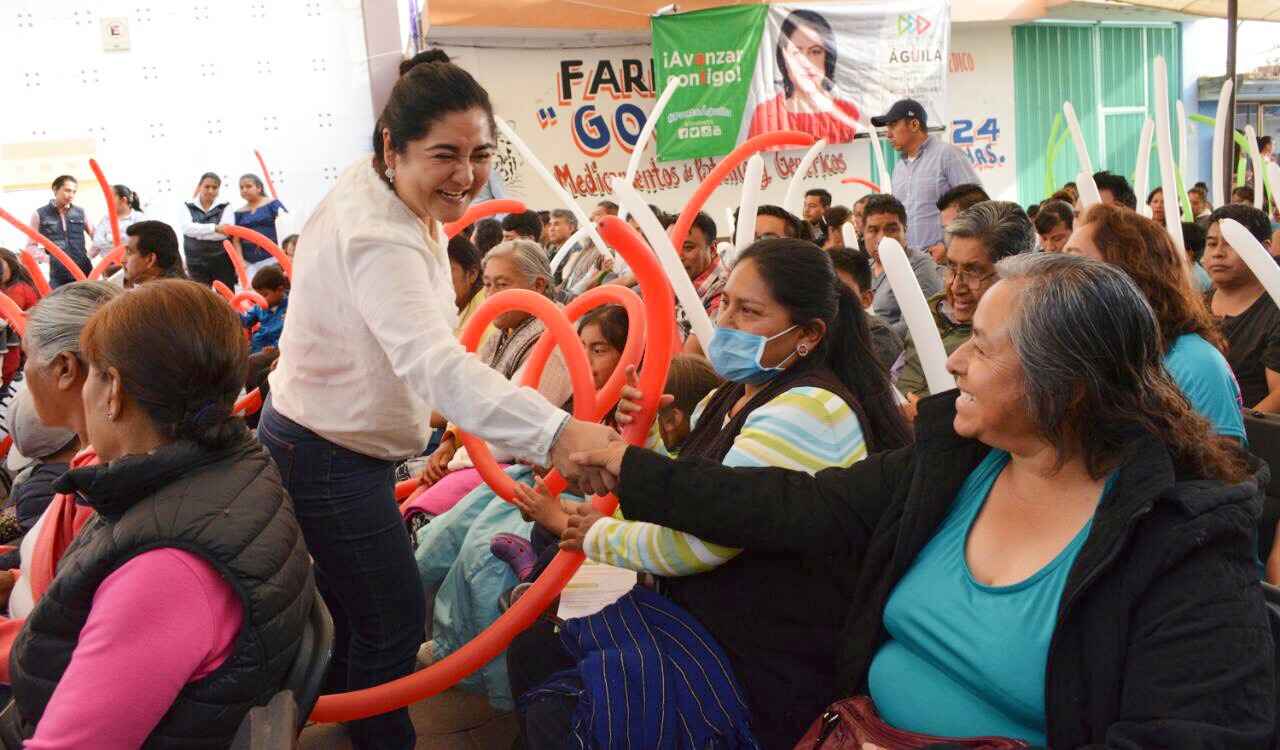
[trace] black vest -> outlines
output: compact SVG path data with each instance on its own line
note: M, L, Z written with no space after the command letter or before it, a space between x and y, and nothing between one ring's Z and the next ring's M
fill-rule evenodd
M184 235L184 251L188 261L192 259L205 259L214 258L226 254L221 240L202 240ZM224 223L222 217L225 210L229 208L228 203L216 204L208 211L204 211L197 202L192 201L185 204L190 214L192 223L220 225Z
M72 470L55 482L58 491L73 492L98 511L77 536L59 564L58 574L27 620L10 654L13 696L28 737L37 724L71 658L99 585L111 572L142 552L165 547L181 549L205 558L234 588L243 604L243 621L232 653L215 672L185 686L147 740L146 748L220 748L228 745L244 715L253 706L265 704L279 690L294 659L315 592L310 561L290 500L266 451L246 432L243 442L230 449L210 454L189 441L168 444L145 456L128 456L105 465Z
M836 687L835 655L847 611L848 594L841 589L842 576L834 575L834 558L745 550L728 562L704 574L662 579L661 590L705 625L726 652L752 712L752 728L764 748L792 747L815 717L821 714ZM824 388L844 400L858 417L865 431L867 423L857 400L828 368L805 361L779 374L726 423L725 417L745 392L742 383L727 383L712 395L695 428L680 449L680 458L700 457L722 462L751 413L791 389L808 386ZM683 501L697 503L698 497L687 497ZM869 441L868 450L873 452L876 443Z
M87 256L85 240L85 215L83 209L73 205L69 207L66 213L66 230L63 229L62 215L52 201L37 209L40 227L39 231L65 252L86 274L93 268ZM51 257L49 262L51 275L71 277L59 261Z

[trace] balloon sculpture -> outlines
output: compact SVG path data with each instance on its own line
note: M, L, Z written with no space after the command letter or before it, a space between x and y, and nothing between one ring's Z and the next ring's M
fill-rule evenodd
M287 278L291 278L292 268L292 261L276 243L260 233L245 227L234 225L228 225L223 228L223 233L235 237L252 242L268 252L279 263ZM242 261L232 249L226 249L237 268L237 274L242 273ZM247 283L242 280L242 286L247 287ZM224 240L224 249L229 241Z
M263 176L266 182L269 192L273 199L279 200L269 171L262 156L258 150L254 150L254 154L263 172Z
M41 233L22 222L0 207L0 217L21 231L31 239L43 246L50 256L59 261L68 271L77 282L87 279L85 273L64 251ZM48 283L32 256L24 250L22 254L24 266L31 271L38 290L42 296L48 294L50 290Z
M519 632L527 628L562 590L584 559L582 553L561 551L532 587L486 630L457 651L422 671L382 685L342 694L322 696L311 716L317 722L349 721L386 712L439 693L497 656ZM605 217L596 228L602 237L622 255L636 275L645 299L642 321L645 333L644 360L639 383L646 395L639 418L624 431L624 438L633 445L642 445L657 408L675 343L673 294L660 265L638 235L618 217ZM549 356L552 343L560 347L567 363L575 391L575 412L579 418L597 418L611 405L595 392L586 358L568 317L543 297L526 290L511 290L492 296L476 311L463 333L462 342L474 351L485 326L504 310L519 309L537 315L548 327L534 354ZM500 471L484 443L463 436L477 468L491 487L510 496L510 478ZM618 502L613 496L592 498L592 503L601 513L612 514ZM600 294L569 313L574 315L613 300ZM546 480L552 492L562 491L566 483L555 471ZM540 369L537 361L531 361L530 372ZM613 377L604 396L612 393ZM629 340L626 349L638 347Z
M119 263L125 251L125 241L120 232L114 192L110 186L96 160L90 159L89 164L100 186L104 193L114 245L91 271L88 279L99 279L111 265Z

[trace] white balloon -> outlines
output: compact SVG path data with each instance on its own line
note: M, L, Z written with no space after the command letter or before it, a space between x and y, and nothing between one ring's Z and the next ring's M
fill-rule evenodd
M735 257L754 241L755 225L754 218L758 212L760 187L764 169L764 159L757 153L749 158L746 165L742 192L738 214L739 219L734 239Z
M619 204L628 206L632 217L636 221L667 275L677 299L691 324L692 330L704 347L710 342L713 331L712 324L670 238L641 196L630 184L614 181L613 188Z
M1251 124L1245 126L1244 133L1254 174L1254 207L1265 211L1265 177L1266 171L1265 164L1258 149L1256 132Z
M930 393L937 394L956 387L954 379L946 368L947 354L924 294L902 247L897 241L890 238L881 238L878 250L879 258L916 347Z
M736 262L737 254L733 245L728 242L720 241L716 246L716 252L720 257L726 268L731 269Z
M556 254L551 261L551 266L553 273L575 245L581 242L590 232L590 226L583 226L559 247Z
M846 221L841 227L842 236L845 247L851 249L859 249L859 245L857 235L856 228L852 221Z
M1089 208L1102 202L1099 191L1093 179L1091 174L1084 172L1077 173L1077 185L1079 197L1082 209L1082 213Z
M1143 202L1149 190L1149 159L1153 134L1154 124L1152 118L1146 118L1141 132L1135 172L1135 192L1141 204L1138 208L1140 213L1149 219L1152 214L1152 209Z
M531 150L502 118L498 117L495 121L498 128L503 134L520 152L526 162L542 179L552 191L576 216L580 227L587 229L593 240L602 253L614 254L596 230L594 223L587 214L551 174Z
M1156 133L1162 188L1164 193L1165 219L1166 228L1182 257L1186 258L1185 247L1181 227L1181 210L1180 201L1177 196L1177 188L1171 138L1171 129L1169 109L1166 65L1163 57L1157 56L1153 65L1154 80Z
M1064 101L1062 107L1082 171L1092 176L1094 170L1081 127L1073 106L1070 101Z
M803 203L797 206L795 202L799 196L802 185L801 180L817 157L827 145L827 140L819 139L806 152L789 181L782 206L789 211L793 211L798 215L802 215Z
M1277 195L1277 190L1280 190L1280 165L1270 161L1267 165L1267 173L1269 178L1270 194L1276 210L1280 210L1280 195Z
M1245 262L1276 304L1280 306L1280 268L1270 254L1257 239L1242 225L1234 219L1224 219L1219 222L1220 232L1224 238Z
M636 173L643 153L666 106L680 85L680 76L669 76L666 86L651 110L634 147L626 170L624 179L628 185L633 185ZM620 207L618 217L625 220L627 216L627 211L625 207Z
M1181 100L1176 100L1175 109L1177 120L1178 136L1178 156L1177 160L1178 174L1183 185L1187 185L1188 177L1188 149L1187 144L1188 130L1185 106ZM1182 196L1177 196L1179 202Z
M1229 193L1225 195L1221 194L1226 176L1224 168L1224 149L1226 141L1232 131L1232 127L1229 117L1230 101L1233 88L1233 81L1229 78L1224 80L1217 106L1215 120L1215 127L1213 135L1212 192L1212 205L1219 206L1229 204Z

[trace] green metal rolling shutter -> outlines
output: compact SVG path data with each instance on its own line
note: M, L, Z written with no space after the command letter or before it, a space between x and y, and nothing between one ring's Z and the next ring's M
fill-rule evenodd
M1133 26L1094 24L1036 24L1014 27L1015 99L1017 137L1019 199L1026 204L1045 199L1048 143L1054 119L1061 112L1062 101L1070 100L1075 108L1096 170L1106 169L1133 179L1142 122L1155 110L1151 65L1156 56L1163 56L1169 69L1170 117L1177 131L1172 105L1177 99L1181 67L1179 26L1172 24ZM1074 180L1081 167L1069 140L1051 167L1055 186ZM1152 153L1149 185L1159 186L1159 172Z

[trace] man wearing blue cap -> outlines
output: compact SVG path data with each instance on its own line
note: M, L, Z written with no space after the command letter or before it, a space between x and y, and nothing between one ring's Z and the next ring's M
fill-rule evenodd
M874 127L887 127L888 140L901 157L892 172L892 194L904 204L908 217L908 245L914 249L940 253L944 237L936 204L940 196L952 188L966 184L982 184L966 156L952 145L930 137L927 128L927 112L920 103L909 98L895 102L886 115L870 118Z

